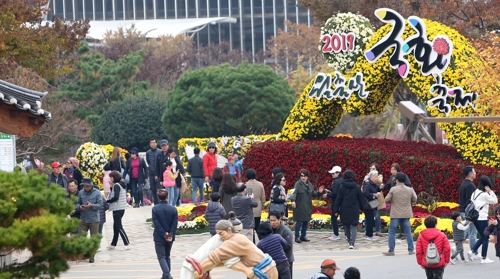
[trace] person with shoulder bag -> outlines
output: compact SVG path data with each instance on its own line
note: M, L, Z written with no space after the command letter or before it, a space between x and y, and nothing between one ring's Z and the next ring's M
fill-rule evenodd
M283 173L279 173L274 177L273 182L273 186L270 198L269 212L272 211L276 211L281 213L282 218L285 214L286 206L286 202L290 201L291 200L286 197L286 191L285 187L286 183L286 180Z
M125 210L128 206L126 198L126 190L125 186L121 180L121 174L117 171L113 171L109 174L110 178L111 192L107 201L109 205L109 210L113 212L113 238L110 246L106 247L110 250L115 249L118 241L119 234L123 240L124 246L121 250L128 250L131 248L129 246L130 242L122 224L122 219L124 215Z

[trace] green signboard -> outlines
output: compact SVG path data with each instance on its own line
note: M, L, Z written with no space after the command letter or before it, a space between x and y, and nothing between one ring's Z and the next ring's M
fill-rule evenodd
M16 154L15 141L15 137L16 136L7 134L1 133L0 134L0 170L5 171L13 171L14 168L16 164Z

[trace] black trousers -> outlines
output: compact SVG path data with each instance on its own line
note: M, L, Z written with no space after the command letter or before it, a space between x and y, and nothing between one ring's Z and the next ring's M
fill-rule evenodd
M113 211L113 219L114 223L113 224L113 238L111 243L112 247L117 245L118 237L120 235L124 243L124 245L129 245L130 243L128 237L125 232L122 225L122 218L124 214L125 210L115 210L117 211Z

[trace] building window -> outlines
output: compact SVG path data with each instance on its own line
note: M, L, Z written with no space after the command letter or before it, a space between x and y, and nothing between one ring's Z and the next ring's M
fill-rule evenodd
M75 6L74 7L75 15L75 19L78 20L83 19L83 15L84 13L83 8L84 0L82 1L76 1L74 2ZM92 4L93 3L89 3L90 7Z
M186 4L185 0L177 0L177 18L181 19L182 18L186 18Z
M175 19L175 1L177 0L167 0L167 8L166 6L167 12L167 18L170 19Z
M163 0L154 0L158 2L156 2L156 18L159 19L164 19L166 18L165 9L165 1Z
M198 7L199 11L198 12L198 16L201 18L207 18L207 0L198 0Z
M220 15L221 17L225 17L229 16L229 6L228 1L230 0L220 0L220 5L219 9L220 11Z
M93 7L93 1L91 0L84 0L84 7L85 19L94 20ZM101 6L102 8L102 3Z
M135 0L135 19L137 20L141 20L145 19L144 10L144 0Z
M197 17L196 8L196 0L189 0L187 1L188 7L187 6L188 12L188 17L191 18L195 18Z
M95 20L103 20L104 18L103 4L103 0L94 0L95 15Z
M72 0L64 0L65 15L65 19L69 20L73 20L74 18L73 13L73 9Z
M113 0L115 1L114 4L115 20L124 20L125 18L125 16L123 10L124 10L123 1L121 0ZM133 13L131 13L131 18L133 18Z
M153 1L155 0L144 0L145 2L146 15L146 19L155 19L154 5Z
M219 0L208 0L209 2L209 17L218 17L218 5L217 1Z

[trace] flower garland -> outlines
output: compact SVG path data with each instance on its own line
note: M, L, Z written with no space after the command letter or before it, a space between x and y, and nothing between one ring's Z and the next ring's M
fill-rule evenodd
M366 91L371 92L366 99L361 99L354 93L348 100L336 99L332 100L309 98L308 93L313 85L314 80L305 88L303 93L291 111L282 130L282 139L289 140L312 139L324 138L329 134L340 120L344 111L354 116L374 114L381 113L402 78L390 67L389 59L393 49L385 53L374 63L369 63L363 55L359 57L350 72L345 75L346 80L350 78L357 72L363 72ZM438 123L439 127L446 132L448 138L465 159L475 164L481 164L495 167L500 165L500 141L496 132L481 127L470 122L466 123ZM437 22L423 19L426 26L427 37L431 42L437 35L446 34L453 43L454 48L450 65L443 74L443 83L450 88L458 86L468 92L468 84L472 83L473 77L469 70L471 66L478 65L483 62L464 37L453 29ZM433 96L429 89L435 82L433 76L423 76L413 54L409 54L407 58L410 64L410 72L404 80L409 87L425 105ZM473 109L469 106L463 108L454 106L453 98L449 96L446 102L453 107L449 117L473 115ZM365 48L368 49L380 40L392 29L392 25L385 25L375 32ZM435 108L427 108L432 117L447 117L444 113ZM404 39L415 34L413 29L407 24L403 35ZM332 84L332 90L336 86Z
M80 161L79 169L84 177L90 177L95 185L102 185L99 177L103 175L103 171L104 165L108 162L108 158L109 154L102 146L97 144L93 142L87 142L80 146L76 153L75 157Z
M374 32L374 29L369 20L365 17L358 14L348 13L340 13L329 18L321 28L321 34L319 46L320 51L326 47L327 49L329 46L325 46L325 40L322 39L323 35L342 34L350 33L351 32L355 34L354 48L350 51L342 51L337 53L327 52L322 52L329 66L343 73L352 68L358 57L362 56L366 45L369 41Z

